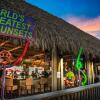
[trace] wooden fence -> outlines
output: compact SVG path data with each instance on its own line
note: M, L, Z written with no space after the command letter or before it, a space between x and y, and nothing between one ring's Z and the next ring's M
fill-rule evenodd
M85 86L78 87L74 88L68 89L57 91L47 93L35 95L24 97L23 97L12 99L9 100L100 100L100 83L95 83L97 84L93 84Z

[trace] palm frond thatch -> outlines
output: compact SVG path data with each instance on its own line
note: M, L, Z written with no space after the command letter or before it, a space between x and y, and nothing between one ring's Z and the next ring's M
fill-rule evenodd
M44 50L51 50L53 47L54 44L55 46L59 52L59 53L64 54L62 53L69 51L67 52L73 51L71 52L76 53L80 47L83 47L85 49L85 53L88 54L90 53L94 55L100 55L99 50L100 52L100 40L86 33L74 26L57 17L50 14L45 11L42 10L37 7L31 5L27 3L23 0L0 0L0 7L2 7L6 9L13 10L20 13L24 14L24 15L33 17L35 20L35 33L34 42L36 46L42 48Z

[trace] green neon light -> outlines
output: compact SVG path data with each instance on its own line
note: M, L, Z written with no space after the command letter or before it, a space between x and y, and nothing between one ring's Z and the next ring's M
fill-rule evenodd
M81 55L83 52L83 48L80 48L76 62L76 69L79 70L83 67L83 64L80 60Z
M83 76L82 85L83 86L85 86L87 82L88 79L86 73L83 71L81 71Z
M85 72L81 70L83 68L83 64L81 60L80 61L81 55L83 52L84 51L83 48L80 48L79 51L76 61L76 65L75 66L78 71L81 71L83 79L82 82L82 86L85 86L87 82L88 78L87 80L87 76Z

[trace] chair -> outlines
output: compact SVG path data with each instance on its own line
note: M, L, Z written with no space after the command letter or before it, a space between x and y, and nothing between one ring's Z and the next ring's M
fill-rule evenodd
M17 85L13 85L13 79L5 79L5 91L7 94L10 93L12 98L14 92L16 92L17 94L18 86Z
M38 78L37 80L33 80L33 82L34 92L36 93L39 92L37 93L41 92L40 80Z
M47 85L47 78L45 78L41 77L40 82L40 87L41 85L40 89L41 87L41 93L43 89L43 93L44 92Z
M27 78L26 81L26 90L28 95L29 91L30 91L32 95L33 89L33 82L32 78Z
M19 81L18 84L19 96L21 95L25 95L26 93L26 80L24 79L22 80L17 80Z
M53 78L49 77L47 79L47 84L45 84L45 91L51 91L52 85L52 79Z

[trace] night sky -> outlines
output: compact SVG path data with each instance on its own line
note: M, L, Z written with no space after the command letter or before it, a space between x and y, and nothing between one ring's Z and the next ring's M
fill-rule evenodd
M87 32L94 36L95 36L100 39L100 0L26 0L27 2L39 7L40 8L41 8L48 12L61 18L70 23Z

